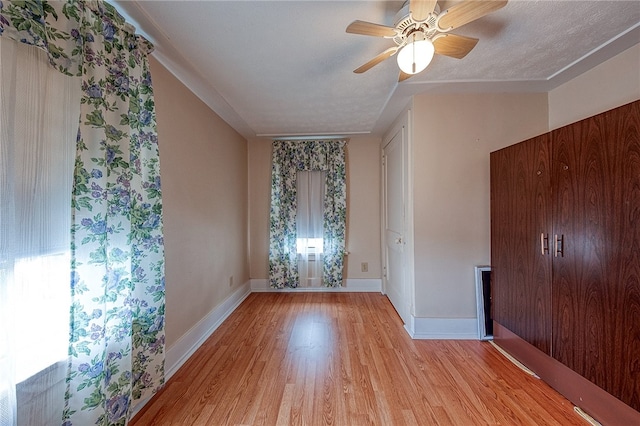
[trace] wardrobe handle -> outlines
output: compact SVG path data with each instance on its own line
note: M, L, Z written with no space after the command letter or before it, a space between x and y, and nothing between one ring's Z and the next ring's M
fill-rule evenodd
M541 233L540 238L540 243L541 253L544 257L545 253L549 251L548 242L548 235L546 238L544 233Z
M558 234L555 234L554 239L554 257L558 257L559 254L561 258L562 257L564 256L563 250L564 252L564 236L562 233L559 237Z

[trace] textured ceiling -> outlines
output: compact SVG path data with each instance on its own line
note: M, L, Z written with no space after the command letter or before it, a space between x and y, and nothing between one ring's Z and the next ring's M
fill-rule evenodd
M626 49L640 42L640 1L598 1L512 0L502 9L453 31L457 34L480 38L479 44L462 60L437 55L425 71L401 83L397 83L398 69L394 56L363 74L353 74L353 70L393 44L391 40L345 33L347 25L357 19L392 26L395 14L402 8L403 1L156 1L115 1L116 7L155 44L157 58L226 121L245 137L264 136L311 136L365 134L381 135L414 94L426 92L503 91L548 91ZM438 4L443 10L456 3L442 1Z

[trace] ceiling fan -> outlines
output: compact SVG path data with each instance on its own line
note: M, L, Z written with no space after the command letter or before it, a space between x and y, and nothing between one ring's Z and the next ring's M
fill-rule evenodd
M397 58L400 71L399 81L403 81L425 69L431 61L434 53L460 59L466 56L477 44L478 39L449 33L448 32L504 7L508 0L464 0L441 12L436 0L408 0L396 17L394 27L357 20L351 23L346 29L347 33L388 38L393 40L396 45L387 49L363 65L353 71L357 73L362 73L397 53Z

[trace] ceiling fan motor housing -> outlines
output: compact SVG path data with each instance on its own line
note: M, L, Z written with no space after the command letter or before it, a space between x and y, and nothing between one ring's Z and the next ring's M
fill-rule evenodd
M422 21L417 21L413 19L409 10L409 2L407 1L400 11L396 15L394 19L394 27L398 33L392 40L399 46L402 46L406 44L412 34L419 32L424 36L416 35L420 39L431 39L439 31L437 25L438 16L440 11L438 4L434 11L430 13L426 20Z

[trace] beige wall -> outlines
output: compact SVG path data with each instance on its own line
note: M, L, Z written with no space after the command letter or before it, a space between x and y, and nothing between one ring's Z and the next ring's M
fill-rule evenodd
M348 203L347 226L347 249L349 253L346 264L346 278L381 278L381 222L380 215L381 155L380 148L381 138L359 136L349 139L347 154ZM368 272L361 272L361 262L368 262Z
M250 279L264 279L268 277L269 219L271 168L271 139L263 138L255 138L248 141L249 189L249 229Z
M609 110L636 100L640 99L640 43L633 47L549 92L549 121L551 130Z
M415 286L415 316L430 318L472 318L476 316L474 265L490 265L490 221L489 152L548 131L547 94L536 94L475 94L421 95L414 98L414 137L413 141Z
M247 247L247 141L224 122L154 59L151 63L157 114L163 195L166 263L166 338L168 349L184 334L214 308L226 299L238 284L245 283L249 278ZM233 277L234 285L230 286L230 277Z
M350 137L347 148L347 249L350 253L346 263L346 278L381 278L380 255L380 201L379 197L380 179L380 165L379 138L364 136ZM249 179L250 277L257 279L268 279L268 250L271 159L271 140L264 138L253 138L248 141ZM368 262L368 272L361 272L361 262Z

